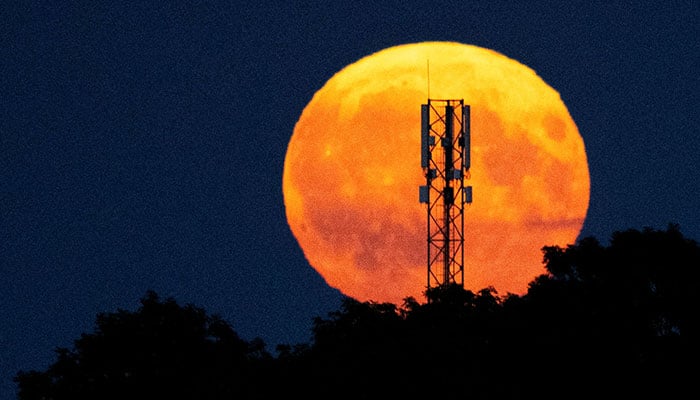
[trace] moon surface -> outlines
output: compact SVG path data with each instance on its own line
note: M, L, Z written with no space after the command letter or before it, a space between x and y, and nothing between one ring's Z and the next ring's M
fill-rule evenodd
M427 283L427 206L418 202L418 187L426 182L420 163L420 106L429 99L462 99L471 107L471 171L465 184L473 187L473 203L465 205L464 288L475 291L492 286L499 294L524 294L533 278L544 272L542 246L573 244L580 233L589 205L590 180L584 142L560 95L530 68L493 50L454 42L421 42L390 47L365 57L337 72L317 91L302 112L294 128L285 157L282 186L287 221L309 264L333 287L356 300L399 303L410 296L422 301Z

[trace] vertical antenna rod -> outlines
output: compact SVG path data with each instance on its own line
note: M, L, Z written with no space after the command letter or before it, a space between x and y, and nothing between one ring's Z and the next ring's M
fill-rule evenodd
M429 59L426 59L427 67L427 94L428 100L430 97L430 72L429 63Z

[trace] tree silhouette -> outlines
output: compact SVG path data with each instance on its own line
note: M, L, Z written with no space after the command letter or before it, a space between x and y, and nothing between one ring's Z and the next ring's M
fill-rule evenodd
M614 232L607 247L591 236L566 247L546 246L542 249L546 272L532 281L525 295L499 296L492 287L473 292L452 284L426 290L427 303L408 297L401 306L345 298L339 310L313 320L312 343L277 346L278 357L266 353L262 340L242 341L224 321L192 306L181 307L172 300L160 301L155 293L149 292L136 313L121 311L97 316L96 331L77 339L73 350L57 349L57 361L46 371L19 372L16 378L20 400L50 399L125 398L212 399L234 398L255 399L286 397L353 399L418 398L522 399L527 398L673 398L695 387L688 369L698 359L700 315L700 248L696 242L683 237L678 227L670 224L666 230L643 229Z
M105 313L97 316L95 333L82 335L74 344L74 349L57 348L57 361L44 372L19 372L17 378L19 400L48 399L167 399L217 399L243 395L256 389L250 387L257 366L272 357L267 354L261 341L245 342L219 316L207 316L203 309L189 305L182 307L171 299L161 301L155 292L150 291L142 300L140 308L135 312L120 310L115 313Z
M584 381L592 393L613 388L628 396L637 391L645 396L655 393L666 396L679 388L691 384L681 378L686 375L683 368L697 356L699 318L697 310L700 303L700 249L695 241L683 238L677 225L669 225L666 230L636 229L614 232L608 247L604 247L595 238L583 238L577 245L543 247L544 259L548 273L534 280L517 308L527 328L522 336L543 339L534 341L540 346L539 360L565 367L552 371L550 377L559 382L564 382L574 374Z

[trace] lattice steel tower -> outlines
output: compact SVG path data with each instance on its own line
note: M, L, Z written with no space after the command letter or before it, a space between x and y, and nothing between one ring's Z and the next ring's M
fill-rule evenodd
M472 202L472 186L465 186L465 180L469 178L470 160L470 106L464 104L464 99L456 100L428 99L427 104L421 105L421 164L426 180L426 185L420 187L419 195L421 203L427 204L427 289L448 284L464 285L464 205Z

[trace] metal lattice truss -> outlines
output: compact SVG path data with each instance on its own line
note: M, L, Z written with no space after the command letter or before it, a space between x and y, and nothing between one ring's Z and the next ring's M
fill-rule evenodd
M427 204L427 237L428 289L447 284L464 285L464 206L472 201L472 186L465 186L465 180L469 178L470 158L470 107L461 100L448 100L428 99L428 103L421 106L421 163L426 179L426 185L420 188L420 202Z

